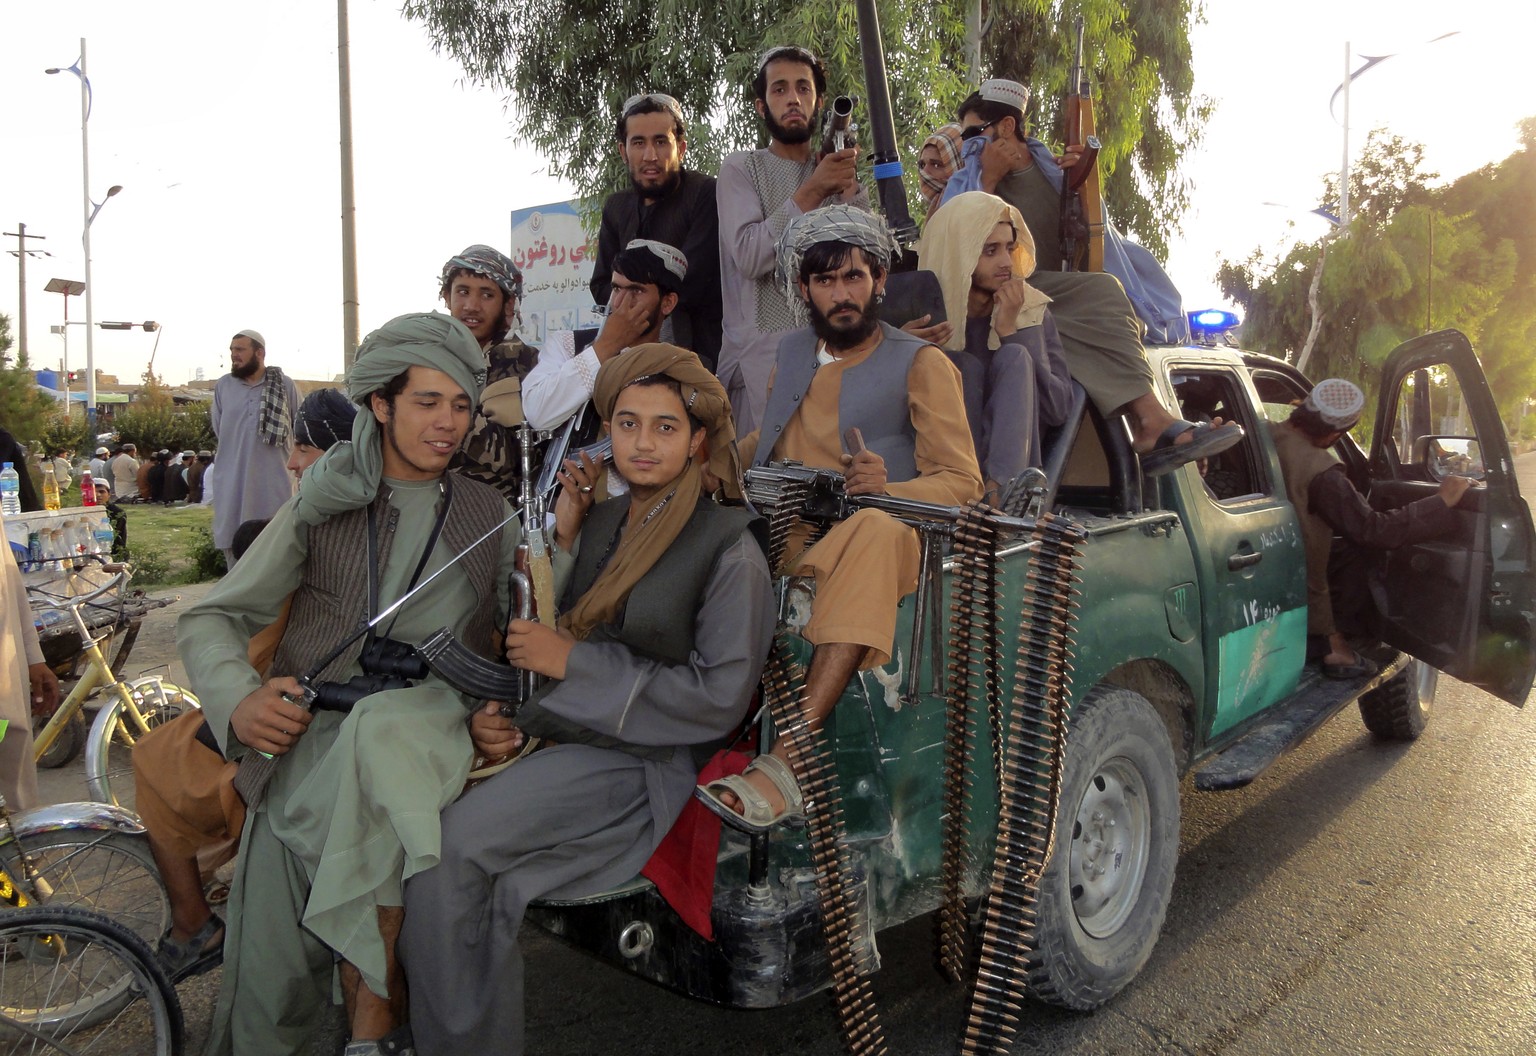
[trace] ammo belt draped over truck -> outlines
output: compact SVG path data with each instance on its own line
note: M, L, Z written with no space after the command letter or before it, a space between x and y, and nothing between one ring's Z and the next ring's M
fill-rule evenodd
M862 507L883 509L919 530L923 547L909 688L915 690L925 621L936 638L942 542L953 539L955 563L948 673L945 781L944 901L939 914L938 952L941 970L956 982L973 969L975 982L961 1050L966 1053L1006 1052L1013 1039L1026 986L1040 879L1051 852L1064 764L1076 589L1076 559L1085 531L1073 521L1048 514L1024 519L1003 516L985 505L946 507L886 497L846 497L839 474L776 463L747 473L748 497L770 520L770 567L781 577L790 532L801 522L820 529ZM834 1003L845 1045L855 1056L887 1052L872 991L855 944L855 886L845 842L841 801L829 739L808 730L803 711L804 671L791 654L782 624L763 677L765 701L804 794L825 938L832 967ZM977 744L971 706L986 699L989 755L998 789L998 828L980 948L971 959L963 895L967 823ZM1013 689L1013 708L1005 730L1003 626L998 584L999 550L1023 534L1030 540Z

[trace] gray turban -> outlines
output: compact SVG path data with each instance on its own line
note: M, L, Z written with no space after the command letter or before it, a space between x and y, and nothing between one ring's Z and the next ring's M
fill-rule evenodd
M459 254L450 258L444 265L440 274L440 287L445 292L454 271L463 269L486 277L496 284L507 297L520 300L523 292L523 275L510 258L494 248L483 244L476 244L468 247Z
M347 375L347 393L356 404L349 442L334 443L302 476L295 512L305 524L317 524L337 514L366 506L376 497L382 478L383 458L378 427L367 397L385 388L392 379L416 365L447 373L478 404L486 373L486 360L479 344L467 327L452 317L441 313L412 313L395 318L366 336Z
M801 263L807 249L820 242L839 242L858 247L887 269L900 251L899 245L880 216L868 210L842 204L835 204L814 209L795 218L786 226L777 246L777 278L790 304L800 304L798 285Z

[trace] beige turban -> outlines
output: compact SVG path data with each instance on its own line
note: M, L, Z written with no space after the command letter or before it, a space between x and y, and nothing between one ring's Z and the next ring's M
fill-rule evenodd
M1015 233L1013 268L1015 277L1026 278L1035 271L1034 241L1018 210L999 197L979 190L958 194L933 213L925 226L919 248L919 269L934 272L942 290L946 315L955 328L950 344L955 351L964 347L967 311L973 275L977 267L984 244L998 222L1012 223ZM1016 323L1016 329L1040 324L1050 298L1026 284L1026 300ZM997 348L1001 343L994 327L989 339L989 348Z

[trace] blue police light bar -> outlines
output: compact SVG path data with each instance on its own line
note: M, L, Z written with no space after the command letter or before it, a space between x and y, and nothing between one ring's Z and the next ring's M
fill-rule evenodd
M1239 326L1241 321L1236 314L1223 310L1209 309L1188 314L1190 328L1195 334L1213 336L1232 330Z

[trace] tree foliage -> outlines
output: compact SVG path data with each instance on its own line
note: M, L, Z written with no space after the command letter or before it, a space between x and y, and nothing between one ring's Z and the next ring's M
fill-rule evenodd
M120 412L113 419L120 441L134 443L142 455L164 448L174 451L212 449L215 445L210 419L211 403L196 403L178 407L168 400L162 404L147 404L136 401L128 410Z
M57 409L53 399L38 389L33 371L25 357L19 354L14 358L9 354L12 343L10 318L0 313L0 428L5 428L23 443L34 443L40 439L46 421Z
M750 3L709 0L404 0L403 14L425 25L435 48L461 63L469 79L505 93L514 133L550 159L552 173L570 179L595 201L628 183L615 149L614 122L621 103L632 94L661 90L678 98L689 117L689 165L713 173L726 153L762 145L765 136L750 103L755 57L772 44L796 43L813 48L826 61L831 92L865 95L854 5L846 0ZM1087 61L1095 82L1107 200L1117 221L1157 252L1162 252L1187 203L1187 185L1177 171L1181 158L1198 144L1209 103L1193 93L1188 29L1203 17L1199 0L995 0L983 51L983 73L1021 80L1031 88L1030 120L1046 142L1059 142L1056 118L1074 43L1068 28L1080 10L1087 25ZM909 192L914 192L917 145L938 125L954 118L955 108L970 90L965 28L971 0L882 0L879 6L897 135L909 167Z
M1536 358L1529 354L1536 340L1536 118L1521 122L1522 147L1508 158L1466 175L1447 186L1431 186L1437 175L1423 171L1423 148L1379 130L1372 133L1351 176L1352 220L1346 237L1296 244L1271 258L1258 249L1243 260L1223 262L1217 277L1224 293L1245 307L1244 345L1291 359L1304 343L1312 321L1307 295L1320 254L1324 256L1319 298L1322 321L1310 375L1354 377L1370 391L1387 354L1402 341L1426 331L1454 327L1471 339L1506 421L1536 392ZM1337 178L1324 182L1323 199L1331 206L1336 198Z

